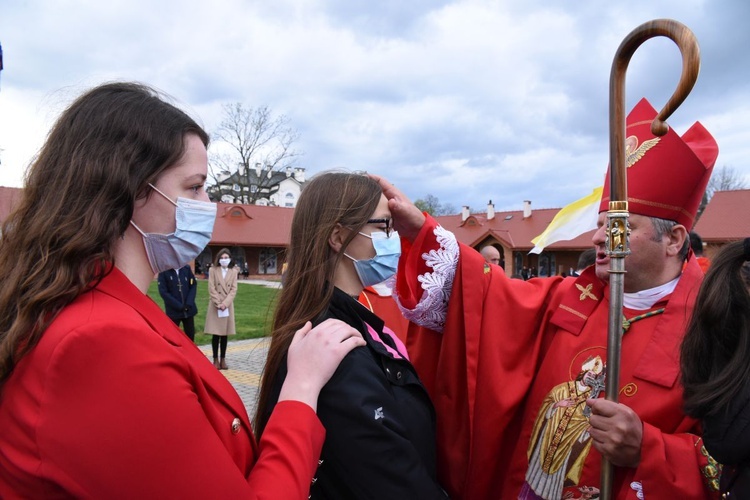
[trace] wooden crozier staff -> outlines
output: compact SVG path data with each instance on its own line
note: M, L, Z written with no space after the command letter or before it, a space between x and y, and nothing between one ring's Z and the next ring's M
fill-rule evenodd
M605 396L607 400L618 402L622 330L623 325L624 261L629 252L628 207L627 197L625 135L626 124L625 101L625 73L632 55L641 44L652 37L665 36L673 40L681 51L683 62L682 74L676 90L652 123L651 132L657 136L663 136L669 130L665 120L677 109L693 88L698 75L700 64L699 46L692 31L676 20L660 19L644 23L631 32L623 41L616 52L611 71L610 80L610 200L607 215L606 245L610 263L610 308L609 313ZM614 475L614 467L606 458L602 458L601 481L601 499L611 500Z

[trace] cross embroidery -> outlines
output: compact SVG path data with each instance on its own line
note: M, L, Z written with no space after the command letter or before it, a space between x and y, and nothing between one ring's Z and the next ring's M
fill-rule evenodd
M593 287L593 284L588 284L585 288L580 284L576 283L576 286L581 293L579 297L579 301L583 301L587 298L591 298L595 301L598 301L598 299L591 291Z

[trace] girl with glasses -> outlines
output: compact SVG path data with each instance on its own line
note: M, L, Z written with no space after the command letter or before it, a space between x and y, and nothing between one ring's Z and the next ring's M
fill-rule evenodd
M400 238L392 228L388 203L376 181L362 175L347 173L324 173L315 177L303 190L293 217L286 280L276 308L272 341L262 381L256 420L257 432L262 436L282 384L287 374L286 359L288 347L295 328L309 321L315 324L330 318L338 319L357 329L368 344L350 351L321 393L318 402L318 413L327 432L320 463L309 493L313 499L337 499L398 498L431 499L446 498L437 480L435 469L435 418L432 404L409 359L405 347L381 319L357 300L364 287L384 281L395 274L400 253Z

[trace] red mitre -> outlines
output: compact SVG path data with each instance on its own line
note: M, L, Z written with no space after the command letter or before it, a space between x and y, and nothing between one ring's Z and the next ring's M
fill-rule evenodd
M651 123L658 113L644 97L628 115L626 122L626 151L628 211L636 214L675 221L688 229L692 229L699 206L718 155L718 145L707 130L697 121L681 138L671 127L665 136L657 137L651 133ZM608 167L599 212L607 211L610 198L610 172Z

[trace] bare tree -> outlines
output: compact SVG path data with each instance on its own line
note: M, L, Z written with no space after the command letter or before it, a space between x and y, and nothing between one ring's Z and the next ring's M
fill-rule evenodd
M699 217L716 191L729 191L734 190L747 189L748 185L744 178L733 167L723 166L718 170L714 170L704 193L698 213Z
M417 199L414 203L419 209L434 216L447 215L456 213L455 207L449 203L441 203L437 197L431 194L427 194L423 199Z
M294 160L302 154L292 148L300 136L289 124L289 119L284 115L274 117L268 106L254 108L238 103L223 105L223 120L213 135L217 146L222 147L220 152L212 152L211 159L209 195L215 200L220 200L250 204L269 195L269 191L276 181L274 177L283 171L294 166Z

